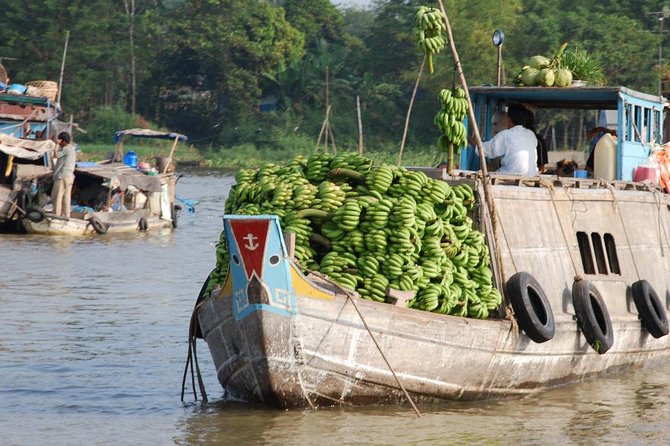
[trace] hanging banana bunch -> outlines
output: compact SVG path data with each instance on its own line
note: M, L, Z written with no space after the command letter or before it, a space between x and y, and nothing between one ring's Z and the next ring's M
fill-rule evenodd
M442 134L437 141L438 148L443 152L450 152L454 151L457 153L466 145L467 133L465 126L463 122L468 112L468 103L465 97L465 92L460 86L456 86L452 89L442 89L437 96L441 105L441 110L435 115L434 122Z
M420 6L417 10L415 18L415 27L412 32L417 45L426 55L427 59L428 70L431 75L434 71L432 56L440 52L445 48L446 40L443 35L446 30L446 25L441 11L433 7Z

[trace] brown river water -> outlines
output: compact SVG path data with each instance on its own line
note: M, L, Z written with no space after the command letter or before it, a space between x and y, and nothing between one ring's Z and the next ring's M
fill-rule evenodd
M187 171L178 184L178 196L198 201L194 215L183 215L175 232L92 237L84 239L1 234L2 269L0 275L0 445L457 445L621 445L670 445L670 365L585 381L521 399L422 407L420 419L409 406L286 411L267 410L225 403L206 344L199 340L199 360L210 402L206 406L195 400L189 386L184 404L180 400L181 382L186 356L189 319L198 291L215 262L214 248L220 234L225 198L234 180L229 174Z

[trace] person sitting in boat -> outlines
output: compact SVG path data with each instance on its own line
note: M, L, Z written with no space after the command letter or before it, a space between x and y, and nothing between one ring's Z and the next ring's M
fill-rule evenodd
M507 113L503 110L499 110L494 112L491 119L491 135L492 137L499 133L503 130L509 129L511 125L511 122Z
M74 172L76 161L75 145L71 144L71 137L67 132L61 132L57 138L57 143L61 150L57 157L53 175L53 184L52 195L53 211L55 215L64 217L68 221L70 217L72 187L75 179Z
M501 157L501 166L496 172L518 174L534 174L538 173L537 162L537 152L538 140L533 130L525 127L532 119L532 112L520 104L510 104L507 111L507 124L508 128L501 131L488 141L483 142L484 152L487 158ZM471 139L469 143L475 143Z

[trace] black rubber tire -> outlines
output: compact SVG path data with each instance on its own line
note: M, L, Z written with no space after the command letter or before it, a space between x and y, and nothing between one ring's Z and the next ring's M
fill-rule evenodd
M519 272L510 277L506 285L506 290L514 311L519 326L535 343L542 343L552 339L555 334L555 321L551 307L545 293L535 278L530 274L526 272Z
M177 206L173 205L171 210L172 226L173 228L177 228L178 224L178 216L179 212L178 211Z
M89 221L90 223L98 234L105 234L108 230L108 226L97 218L96 217L92 217Z
M666 312L661 301L651 285L645 280L639 280L631 285L633 299L641 320L642 326L655 338L659 338L669 334L670 329Z
M604 354L612 347L614 340L612 324L606 305L599 292L592 283L587 280L580 280L573 283L572 294L573 302L577 318L578 325L590 346L599 354Z
M138 229L141 231L146 232L148 229L148 223L146 218L145 217L141 217L138 223Z
M42 221L46 218L46 214L43 209L40 208L35 206L30 206L26 211L26 216L31 222L38 223Z

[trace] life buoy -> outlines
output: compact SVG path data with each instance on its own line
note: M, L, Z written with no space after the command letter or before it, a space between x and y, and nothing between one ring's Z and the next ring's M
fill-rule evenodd
M141 217L138 223L138 229L141 231L147 231L148 229L148 223L146 218L145 217Z
M603 354L609 350L612 346L614 341L612 323L606 306L599 292L592 283L586 280L579 280L573 283L572 292L573 304L575 309L578 325L590 346L599 354Z
M555 324L553 312L545 293L535 278L530 274L526 272L519 272L510 277L506 285L507 293L511 303L520 328L534 341L538 343L542 343L552 339L555 333Z
M46 218L46 214L41 208L34 206L32 206L26 210L26 216L31 222L38 223L42 221Z
M658 296L647 280L639 280L631 285L633 299L641 320L643 326L653 337L658 338L667 335L670 331L667 316L662 303Z
M97 218L98 217L91 217L89 221L92 226L94 229L98 234L104 234L108 231L108 226Z

